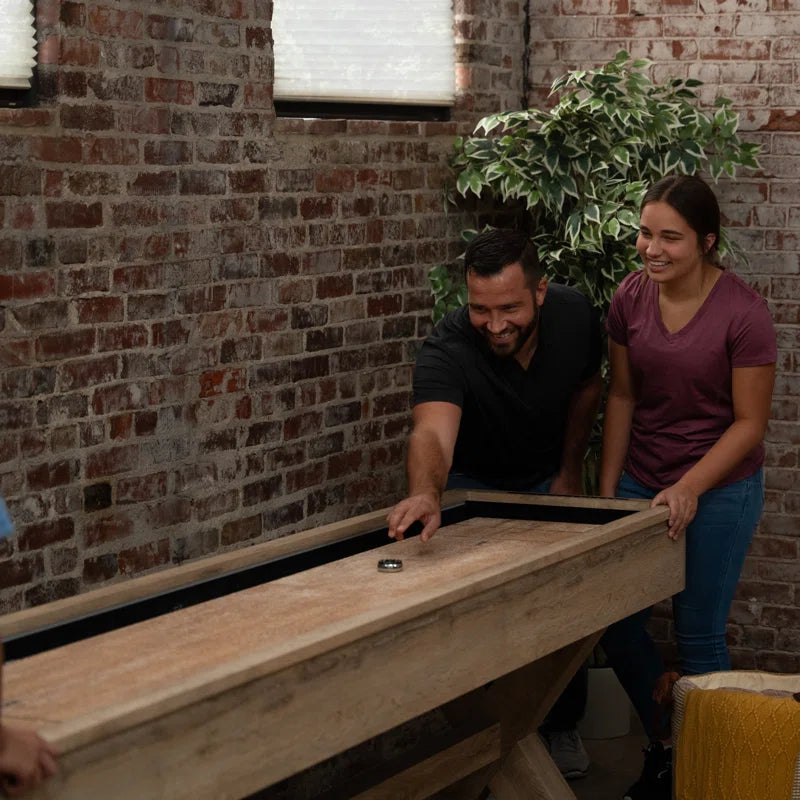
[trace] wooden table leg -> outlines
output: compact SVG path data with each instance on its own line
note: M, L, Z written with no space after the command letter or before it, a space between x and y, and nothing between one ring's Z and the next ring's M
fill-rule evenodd
M575 795L553 761L547 749L537 733L533 733L516 744L504 760L500 768L490 781L491 791L496 800L576 800Z
M497 800L574 800L574 795L539 738L537 731L547 714L603 633L599 631L546 656L448 704L443 710L451 722L461 724L478 716L484 716L501 723L501 759L488 784ZM462 800L472 800L481 794L473 783L468 794L461 794Z

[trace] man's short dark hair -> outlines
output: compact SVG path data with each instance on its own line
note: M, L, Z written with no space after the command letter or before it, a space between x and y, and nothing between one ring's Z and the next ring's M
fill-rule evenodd
M498 273L505 267L516 262L520 263L529 286L534 289L543 274L536 249L527 234L516 230L499 228L486 231L478 235L469 244L464 255L465 277L469 270L480 276L490 276Z

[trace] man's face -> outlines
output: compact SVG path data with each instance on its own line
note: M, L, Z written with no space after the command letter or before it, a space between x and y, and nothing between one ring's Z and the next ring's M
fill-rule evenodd
M469 270L466 277L470 321L475 330L483 336L494 354L500 357L516 357L526 366L535 348L539 310L546 292L546 281L542 278L533 292L528 285L520 263L516 262L504 267L499 273L489 276L480 276Z

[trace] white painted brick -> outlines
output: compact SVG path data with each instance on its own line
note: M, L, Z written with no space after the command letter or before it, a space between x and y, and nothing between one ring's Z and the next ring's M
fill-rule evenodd
M779 86L773 86L770 90L770 104L772 107L785 108L796 108L800 107L800 86L777 85Z
M645 57L655 61L676 61L683 60L690 61L698 58L698 50L697 43L693 40L683 40L673 39L671 40L634 40L631 45L630 52L636 57Z
M770 194L769 196L770 202L785 204L796 204L800 203L800 185L797 181L787 182L783 182L773 181L770 186Z
M796 228L800 229L800 207L794 207L788 209L788 228Z
M672 37L686 36L691 37L729 37L733 36L735 20L733 14L710 14L706 15L671 15L664 18L663 25L664 35Z
M630 5L630 13L641 16L675 14L680 13L681 10L690 15L698 13L699 9L699 5L698 0L693 0L693 2L682 2L679 5L671 0L631 0Z
M800 155L800 133L783 133L774 135L772 148L772 152L777 155Z
M787 224L787 214L785 208L767 205L761 205L754 208L752 212L751 219L753 225L766 229L771 228L784 228ZM789 227L799 227L792 225L789 221ZM798 222L800 226L800 218Z
M530 59L530 63L545 64L549 65L559 61L559 53L556 43L541 41L537 36L537 28L533 27L532 32L534 41L531 48Z
M616 0L563 0L561 6L562 13L573 15L591 15L596 16L611 15L625 13L626 9L626 5L624 1Z
M718 13L739 13L744 14L756 12L761 13L767 13L770 9L770 0L700 0L699 7L700 12L711 15Z
M717 63L701 62L688 63L688 77L703 81L705 83L720 83L721 65Z
M759 82L767 84L790 84L797 81L796 66L789 62L770 62L760 64L758 78Z
M611 17L609 18L599 18L597 22L597 36L601 38L618 38L623 37L648 38L657 38L663 36L663 26L660 18L632 17Z
M769 110L765 109L760 110L756 109L746 109L740 116L739 132L760 131L768 124L770 118L770 114Z
M595 36L595 19L591 17L560 16L541 19L537 26L537 33L548 39L587 39Z
M792 61L796 58L798 52L800 52L800 38L794 38L785 36L781 36L773 41L772 48L772 57L773 61L785 60Z
M750 62L731 61L720 63L720 71L719 82L728 84L745 83L752 83L757 81L758 76L759 64Z
M735 35L741 37L768 37L800 35L800 14L739 14L735 28Z
M613 59L619 50L624 49L630 52L630 41L617 39L604 41L590 40L580 40L565 42L561 45L562 61L580 64L586 67L607 62Z

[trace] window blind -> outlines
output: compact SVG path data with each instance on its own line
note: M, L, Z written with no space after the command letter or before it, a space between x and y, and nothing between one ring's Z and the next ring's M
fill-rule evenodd
M31 0L0 0L0 88L17 89L28 89L36 60L36 49L34 19Z
M274 98L280 100L339 102L358 102L426 105L453 105L455 92L455 75L452 0L274 0L272 28L275 58Z

